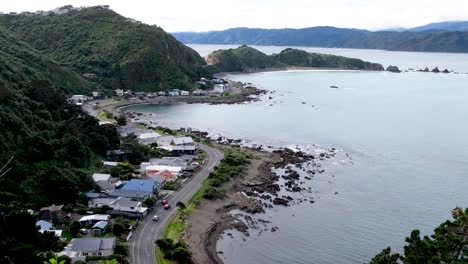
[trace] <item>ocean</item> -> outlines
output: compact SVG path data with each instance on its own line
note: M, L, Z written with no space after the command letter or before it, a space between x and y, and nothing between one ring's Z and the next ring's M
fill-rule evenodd
M244 138L267 145L295 145L337 149L348 154L352 162L324 162L325 174L315 176L309 184L313 188L316 202L270 209L262 218L272 221L271 225L280 228L275 232L267 232L257 235L254 229L248 238L234 231L233 237L225 236L218 242L218 250L224 253L220 255L227 264L256 263L365 263L387 246L401 252L405 237L414 229L420 229L423 234L430 234L434 228L450 217L450 212L455 206L468 207L468 121L468 62L468 54L419 53L366 50L307 48L311 51L349 56L389 65L396 65L403 69L424 67L454 70L463 74L441 74L410 72L398 74L385 72L336 71L331 70L274 72L234 75L228 78L251 83L275 93L265 95L260 102L234 105L148 105L132 106L131 110L155 112L159 124L172 127L190 127L234 138ZM225 46L213 45L190 45L203 55ZM278 52L284 47L256 47L268 54Z

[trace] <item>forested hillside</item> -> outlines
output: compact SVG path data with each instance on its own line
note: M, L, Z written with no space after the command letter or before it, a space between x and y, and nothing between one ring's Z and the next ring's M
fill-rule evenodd
M0 25L23 41L29 44L48 58L81 74L88 73L96 74L97 78L91 80L104 87L115 89L119 88L136 90L146 90L167 89L171 87L184 88L190 88L194 80L198 78L203 72L204 60L193 50L183 45L161 28L140 23L122 16L109 9L98 7L91 7L78 10L72 10L66 14L34 15L6 15L0 16Z
M214 72L228 72L239 71L246 72L271 68L292 67L303 67L326 68L340 69L359 70L373 70L377 71L384 70L383 66L380 64L368 62L358 59L332 55L313 53L309 53L302 50L289 48L282 51L278 54L274 54L269 56L251 47L245 46L241 46L235 49L219 50L212 53L207 56L207 61Z

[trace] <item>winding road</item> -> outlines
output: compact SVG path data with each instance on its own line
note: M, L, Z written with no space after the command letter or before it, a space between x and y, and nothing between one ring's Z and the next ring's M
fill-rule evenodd
M197 147L206 153L205 159L205 163L199 171L195 173L176 191L169 195L167 199L171 205L170 210L164 210L162 206L158 206L140 222L132 237L128 243L129 249L129 261L133 264L153 264L157 263L155 251L155 240L162 237L164 230L171 218L177 211L175 204L179 201L186 203L197 191L201 186L202 182L207 178L210 173L223 157L223 153L217 149L203 144L198 143ZM93 109L91 103L85 103L82 108L91 115L100 119L96 110ZM159 218L159 221L153 221L152 219L156 214Z
M183 184L180 189L170 195L167 199L172 206L169 210L164 210L160 205L149 215L142 220L133 234L133 238L129 241L129 261L133 264L153 264L157 263L155 252L155 239L162 237L164 230L171 218L176 212L178 210L175 205L179 201L186 203L200 187L202 182L210 173L216 165L218 165L223 156L222 152L214 148L202 144L198 144L198 148L206 152L206 160L204 165L201 170L196 173ZM159 222L151 221L154 215L159 216Z

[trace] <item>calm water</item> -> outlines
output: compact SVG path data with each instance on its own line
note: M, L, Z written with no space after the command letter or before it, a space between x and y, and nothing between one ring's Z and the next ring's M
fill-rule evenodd
M364 263L386 246L401 250L406 236L416 227L427 234L436 226L450 217L450 210L456 206L468 207L468 121L468 75L413 73L401 74L362 72L326 71L294 71L231 76L233 79L254 83L265 89L276 91L270 101L266 96L261 102L242 105L217 105L134 106L133 110L156 112L162 125L192 127L238 138L246 138L272 144L315 144L325 147L336 147L351 155L354 164L325 163L326 173L313 179L311 185L317 192L316 204L306 203L288 208L280 207L267 212L262 218L271 220L279 229L276 233L266 232L259 236L253 231L251 236L246 238L232 231L234 238L224 238L218 242L218 250L225 252L221 256L228 264L258 263ZM408 56L418 58L424 64L427 56L443 56L434 54L412 53ZM446 64L451 70L462 64ZM329 89L332 84L340 89ZM439 66L449 62L441 60Z

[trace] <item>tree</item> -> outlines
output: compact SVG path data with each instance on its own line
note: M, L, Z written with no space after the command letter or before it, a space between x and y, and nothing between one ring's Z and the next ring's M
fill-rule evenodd
M184 211L182 210L186 209L186 205L182 202L180 201L176 203L176 205L179 209L180 211Z
M57 256L55 256L55 257L43 262L45 264L65 264L66 261L64 260L58 261Z
M406 240L407 245L404 246L404 253L401 257L399 254L392 254L390 248L387 248L373 258L370 263L375 264L398 263L398 260L406 264L433 263L468 263L468 208L463 211L461 208L456 208L452 211L453 221L446 221L434 230L434 234L430 236L425 236L421 239L419 230L413 230L410 235Z
M121 126L125 126L127 123L126 117L123 114L121 115L120 116L115 118L117 123L117 125Z
M116 237L120 237L124 232L125 231L125 227L124 224L123 224L119 222L115 222L113 225L112 231L113 233Z
M183 247L179 247L175 248L172 252L172 259L176 260L177 262L182 264L185 263L190 263L191 261L191 254L189 250L184 246Z
M129 255L128 254L128 246L124 244L120 243L117 243L114 250L114 254L125 256Z
M73 237L77 237L78 234L81 227L81 224L77 221L73 221L70 225L70 232Z

